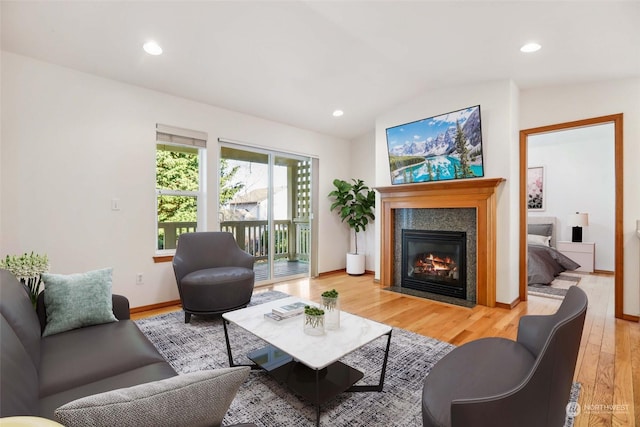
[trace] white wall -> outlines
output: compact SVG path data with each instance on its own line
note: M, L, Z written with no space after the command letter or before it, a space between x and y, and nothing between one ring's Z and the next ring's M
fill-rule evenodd
M217 191L218 137L257 144L279 150L306 154L319 157L320 195L329 194L334 176L349 176L350 155L348 141L335 138L83 73L2 51L1 75L2 81L2 133L0 255L34 251L50 255L52 272L70 273L108 266L114 267L114 291L128 296L133 307L178 299L171 263L154 264L155 232L155 123L161 123L208 132L207 168L208 172L207 229L217 229ZM344 230L329 211L329 199L319 196L319 272L342 269L349 242L342 238ZM111 198L120 198L121 211L110 211ZM144 273L144 285L134 285L137 272Z
M366 185L372 188L375 186L375 133L371 131L351 141L351 177L355 179L362 179ZM375 226L375 222L369 226L365 232L361 232L358 237L359 252L365 253L366 257L365 269L368 271L374 271L378 254L376 242Z
M584 127L528 136L528 166L544 166L545 176L544 188L545 212L529 212L529 216L557 216L557 240L562 241L571 241L572 229L568 224L568 216L577 212L585 212L589 214L589 225L583 228L583 242L595 242L595 270L614 271L615 194L614 125L610 123L596 126Z
M497 215L499 223L497 233L497 271L496 298L498 302L509 304L519 297L518 282L518 237L519 220L518 149L518 91L513 82L506 80L481 84L436 90L421 94L409 102L402 104L378 117L376 124L376 186L391 186L390 180L386 139L386 128L479 104L481 109L485 178L507 178L497 191ZM380 224L376 221L376 253L380 252ZM380 267L378 258L376 266L376 277L379 278Z
M3 128L2 126L3 120L0 120L0 224L2 224L3 200L3 190L2 192L3 184L2 186L3 181L2 164L3 140L2 136ZM2 238L1 227L0 229L0 254L4 254L4 239ZM0 55L0 83L2 79L2 62L4 56ZM0 100L2 100L3 92L1 83L0 86ZM0 102L0 117L2 116L3 104L4 103Z
M640 255L640 240L635 236L636 220L640 219L640 168L638 164L640 157L640 86L640 78L627 79L526 90L522 91L520 97L520 126L524 129L620 113L624 113L623 152L624 188L623 236L624 246L624 313L630 315L640 315L640 267L638 262Z

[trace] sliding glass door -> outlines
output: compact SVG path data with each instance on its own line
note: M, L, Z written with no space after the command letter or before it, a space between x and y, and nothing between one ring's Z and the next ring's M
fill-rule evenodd
M310 263L312 259L311 214L312 163L310 158L227 143L220 143L220 203L219 210L220 230L233 233L239 245L255 257L256 284L267 284L287 278L306 277L310 275Z

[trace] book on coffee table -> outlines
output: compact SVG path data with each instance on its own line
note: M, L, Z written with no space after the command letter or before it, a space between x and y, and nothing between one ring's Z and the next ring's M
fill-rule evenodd
M300 302L290 304L273 308L272 313L283 318L286 318L298 315L303 313L304 309L307 304Z
M280 316L271 312L269 312L264 314L264 318L271 321L276 322L281 322L285 320L290 319L297 317L297 315L293 316L285 317Z

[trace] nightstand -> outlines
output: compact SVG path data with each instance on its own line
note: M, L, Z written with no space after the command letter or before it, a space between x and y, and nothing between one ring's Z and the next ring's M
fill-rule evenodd
M579 242L559 241L557 244L557 250L582 266L574 271L576 271L592 273L594 271L595 255L595 242Z

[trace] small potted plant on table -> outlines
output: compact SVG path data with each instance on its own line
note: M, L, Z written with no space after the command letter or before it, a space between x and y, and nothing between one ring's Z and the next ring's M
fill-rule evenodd
M304 322L303 329L306 334L313 335L324 335L324 320L325 311L317 307L311 306L305 306L304 313Z
M340 328L340 302L338 298L339 294L335 289L331 289L333 290L323 292L321 295L321 306L325 313L326 329L329 330L335 330Z

